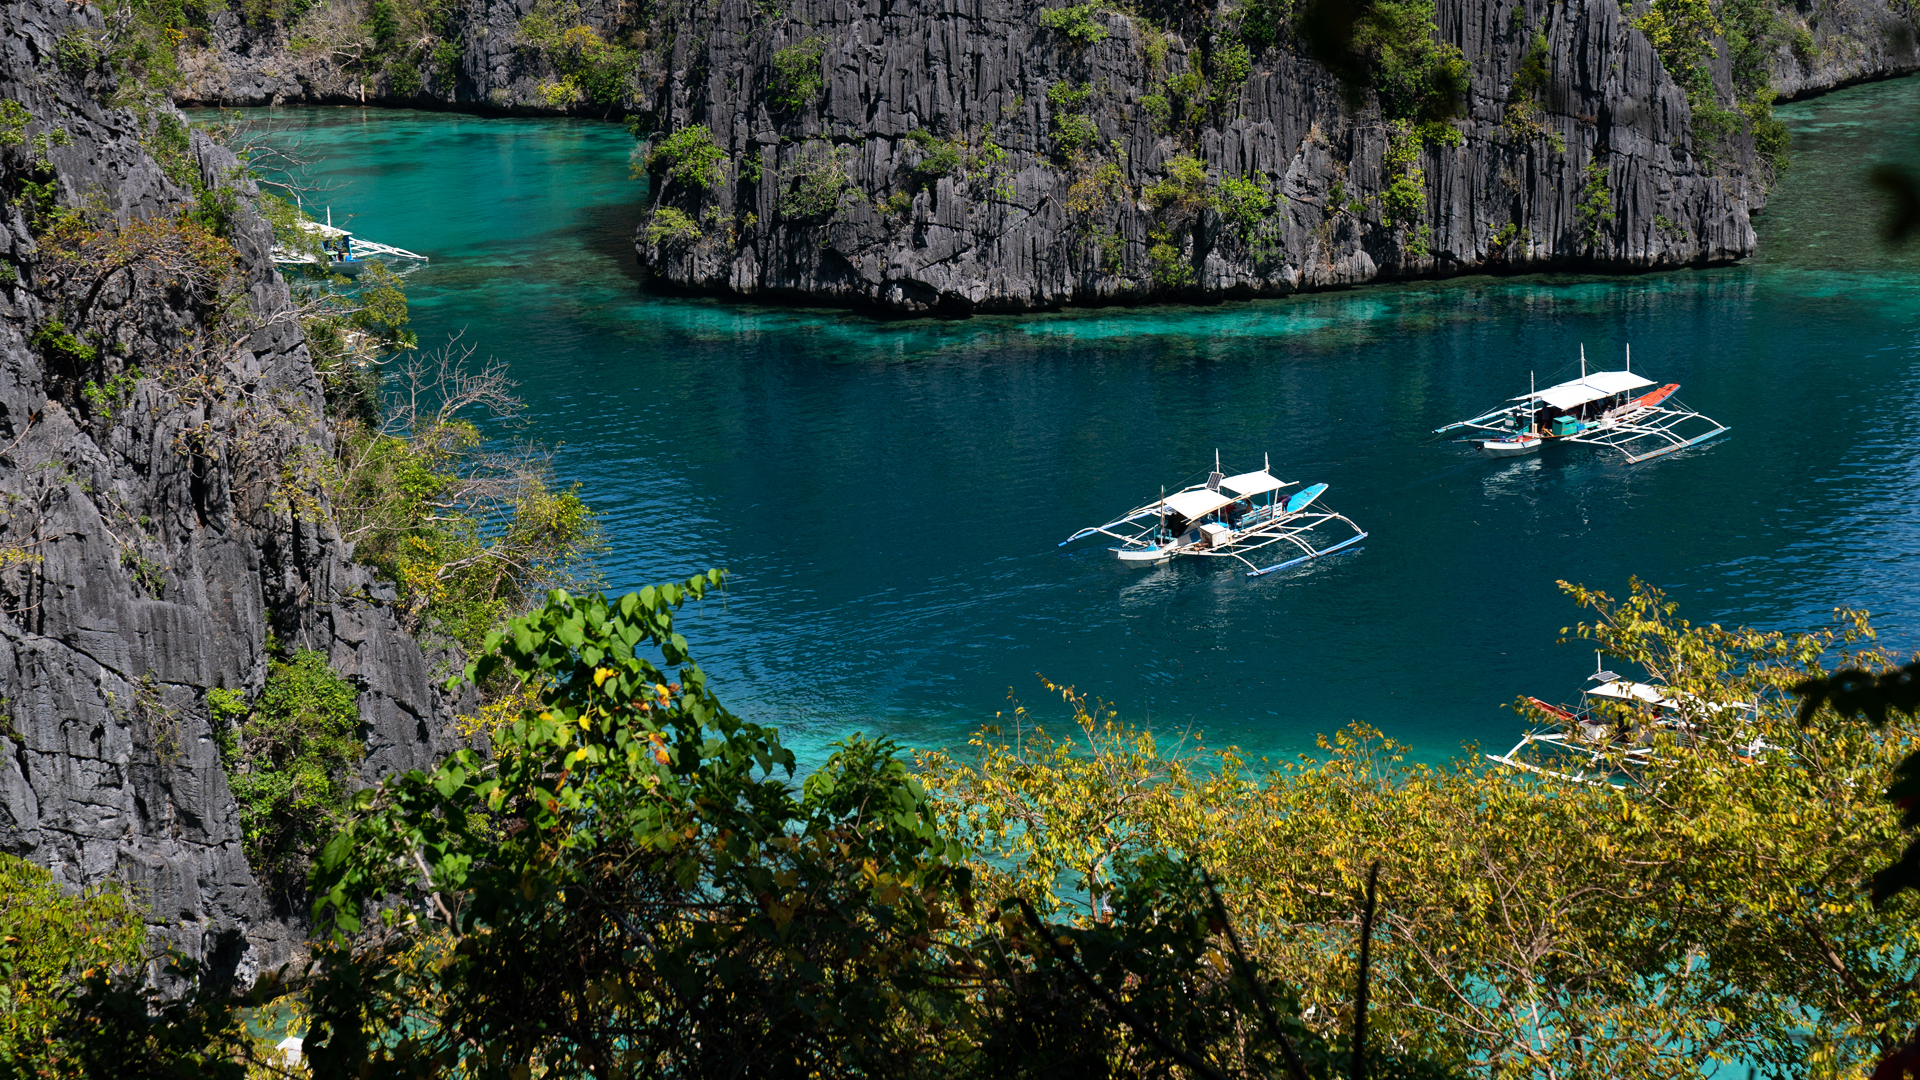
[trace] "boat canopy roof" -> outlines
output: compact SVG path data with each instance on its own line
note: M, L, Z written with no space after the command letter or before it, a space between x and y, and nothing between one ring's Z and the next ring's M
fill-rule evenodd
M1584 693L1626 702L1635 701L1662 708L1677 709L1684 703L1718 712L1727 709L1750 709L1754 706L1749 702L1713 703L1704 701L1691 694L1673 691L1666 687L1629 681L1624 679L1615 679L1589 689Z
M1236 501L1236 496L1201 488L1181 491L1163 499L1163 505L1189 520L1196 520Z
M1222 490L1231 492L1240 497L1250 497L1288 486L1290 482L1281 481L1263 469L1236 475L1222 479L1220 486Z
M300 227L305 231L329 240L352 235L346 230L311 220L299 222Z
M1648 684L1616 679L1591 688L1586 692L1592 695L1622 701L1635 701L1661 707L1677 707L1678 702L1664 693L1665 688Z
M1563 383L1526 395L1515 397L1514 401L1528 401L1537 400L1555 409L1569 409L1627 391L1653 385L1652 381L1627 371L1591 372L1582 378Z

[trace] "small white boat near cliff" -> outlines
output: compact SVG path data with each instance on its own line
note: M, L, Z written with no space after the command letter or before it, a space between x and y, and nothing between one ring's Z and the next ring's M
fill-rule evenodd
M1328 485L1316 483L1283 498L1282 492L1299 484L1272 476L1269 462L1260 470L1228 476L1221 471L1217 451L1215 466L1205 482L1195 484L1138 507L1112 522L1079 530L1058 546L1065 546L1098 533L1120 542L1110 550L1123 562L1142 565L1160 564L1183 555L1234 559L1247 566L1249 576L1261 576L1350 547L1369 535L1349 519L1317 504ZM1282 555L1280 561L1261 567L1261 560Z

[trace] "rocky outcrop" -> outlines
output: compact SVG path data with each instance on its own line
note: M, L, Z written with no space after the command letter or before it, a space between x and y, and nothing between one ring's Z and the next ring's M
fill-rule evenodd
M263 888L248 865L206 705L210 688L257 692L266 674L265 637L326 651L335 669L359 687L369 775L430 762L450 716L423 653L383 603L383 591L340 540L317 475L330 453L320 388L282 281L270 262L271 232L242 199L232 209L228 234L240 260L221 305L205 305L182 285L181 264L139 254L139 223L173 223L195 200L148 152L154 122L97 103L110 75L97 69L84 87L52 63L61 36L99 24L98 8L32 0L0 5L0 83L34 118L11 156L0 265L11 271L0 291L0 751L0 848L50 867L69 888L122 879L149 910L157 938L241 979L291 956L304 938L302 913ZM113 225L125 269L104 275L85 328L98 349L98 370L80 370L52 331L57 313L49 219L19 182L22 162L37 153L63 207ZM203 185L233 182L234 158L196 132L183 152Z
M710 29L680 36L663 114L675 129L702 123L726 152L747 164L706 191L666 183L660 205L681 210L702 229L643 233L638 251L661 277L689 288L870 303L900 310L993 310L1186 294L1267 295L1393 278L1521 268L1642 269L1732 261L1754 250L1748 215L1761 198L1743 139L1710 163L1694 144L1686 98L1613 0L1440 3L1439 40L1458 45L1473 68L1454 145L1395 133L1372 102L1354 108L1324 67L1285 47L1257 55L1244 82L1224 87L1202 123L1173 131L1148 106L1180 73L1201 71L1204 29L1164 37L1125 14L1099 15L1106 37L1080 50L1041 25L1035 0L964 0L906 15L881 0L808 0L770 29L746 1L722 3ZM811 36L824 37L827 83L818 105L787 116L770 109L765 93L774 50ZM1229 180L1253 184L1274 203L1267 221L1234 223L1216 207L1151 193L1184 154L1203 162L1210 191ZM790 194L826 154L836 155L854 191L826 220L795 220ZM988 130L1005 159L916 184L914 172L929 151L913 132L964 139L975 158ZM1081 111L1048 100L1060 84L1095 88L1085 112L1099 128L1092 152L1079 159L1061 149L1065 118ZM1546 37L1549 75L1532 110L1516 109L1515 75L1536 34Z
M1771 88L1783 99L1806 97L1854 83L1920 71L1920 30L1916 30L1916 10L1911 4L1879 0L1811 0L1780 8L1772 36L1774 43L1770 80Z
M208 27L181 51L181 81L171 93L182 106L256 106L290 104L370 104L393 107L454 108L485 113L532 115L620 115L640 96L636 87L651 80L645 72L635 72L635 92L620 102L597 104L586 100L554 99L544 90L559 78L550 60L522 37L521 24L537 0L466 0L446 15L444 44L432 49L406 48L381 56L363 25L365 0L324 0L297 28L248 22L238 9L222 7L208 12ZM618 4L598 0L580 6L579 20L614 35L618 32Z
M1766 45L1741 55L1764 70L1734 76L1728 38L1716 40L1714 131L1697 131L1687 97L1631 22L1646 3L1440 0L1437 39L1460 48L1473 74L1453 136L1424 138L1412 161L1374 99L1356 104L1288 31L1225 86L1211 57L1230 41L1245 3L1135 8L1158 20L1088 6L1099 40L1083 41L1040 25L1050 0L962 0L900 7L891 0L804 0L777 8L752 0L646 6L474 0L453 7L419 45L374 48L362 0L330 0L291 33L218 12L202 49L187 52L180 100L194 103L367 102L529 113L635 114L659 134L704 126L729 160L724 175L701 187L653 173L655 207L671 210L636 237L637 256L664 282L691 290L954 313L1172 297L1270 295L1396 278L1522 269L1636 270L1730 262L1754 251L1748 216L1763 207L1771 166L1757 157L1740 111L1756 80L1787 97L1920 66L1911 14L1887 0L1810 0L1806 6L1762 4L1726 25ZM536 14L578 23L625 50L624 89L596 99L565 81L566 59L526 30ZM1153 189L1184 156L1204 164L1206 185L1252 183L1260 193L1234 213ZM775 53L798 45L819 48L821 92L797 103L779 88ZM1515 87L1527 55L1544 36L1545 84ZM1093 88L1086 102L1048 101L1058 86ZM1081 116L1095 125L1083 148L1064 137ZM1198 101L1171 88L1186 76L1204 76Z

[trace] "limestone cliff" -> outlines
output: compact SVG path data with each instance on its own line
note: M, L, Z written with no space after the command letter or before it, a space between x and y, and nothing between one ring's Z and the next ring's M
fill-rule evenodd
M326 651L335 669L357 685L368 750L366 775L429 762L449 716L424 654L381 602L383 592L340 541L315 469L330 456L321 389L270 254L271 232L242 199L232 209L227 233L240 258L217 304L204 304L184 282L192 267L168 258L193 195L156 162L145 143L159 120L99 104L113 77L101 67L69 77L54 60L63 34L100 26L99 8L50 0L0 4L0 91L32 116L10 148L0 264L0 726L0 848L50 867L69 887L123 879L149 908L158 939L207 960L216 974L247 975L289 957L304 936L301 914L263 890L248 865L206 706L209 688L257 692L265 675L265 636ZM58 324L65 271L48 223L51 192L61 206L102 224L86 323ZM204 185L231 181L236 161L196 132L183 151Z
M1782 99L1805 97L1854 83L1920 71L1920 31L1916 31L1916 10L1909 4L1879 0L1806 0L1781 9L1773 39L1770 83Z
M1192 5L1087 6L1082 35L1041 25L1051 0L832 0L615 3L610 0L467 0L418 16L405 33L377 27L379 0L324 0L288 29L221 10L187 56L179 100L199 103L368 102L533 113L634 114L657 138L704 127L726 158L723 174L696 185L652 169L655 220L636 239L637 256L666 283L702 291L956 312L1170 297L1275 294L1392 278L1520 269L1628 270L1730 262L1754 251L1749 215L1762 208L1773 171L1742 120L1773 91L1787 96L1916 68L1911 11L1888 0L1751 1L1716 5L1704 75L1667 72L1635 20L1648 6L1607 0L1439 0L1436 38L1458 48L1472 73L1453 132L1396 129L1371 94L1356 102L1285 23L1305 8L1249 1ZM1235 68L1231 27L1267 7L1280 12L1281 33ZM1241 197L1230 207L1219 196L1229 181Z
M1463 118L1449 125L1458 143L1394 131L1371 101L1354 108L1325 68L1287 47L1265 50L1238 84L1207 75L1220 98L1197 125L1166 124L1149 99L1205 66L1200 26L1162 36L1128 15L1101 14L1104 38L1077 50L1041 25L1035 0L964 0L907 16L880 0L806 0L784 25L757 26L748 3L721 3L712 26L679 38L663 113L677 127L702 123L745 167L705 192L667 183L661 201L707 223L700 236L642 236L640 253L661 277L694 288L862 301L905 310L985 310L1189 294L1275 294L1397 277L1512 268L1636 269L1729 261L1754 250L1748 215L1761 196L1739 139L1717 168L1693 143L1686 98L1613 1L1438 4L1439 40L1457 45L1473 67ZM817 109L773 111L763 93L774 50L814 34L824 38L827 81ZM1233 224L1218 208L1159 189L1185 154L1204 163L1207 184L1250 182L1274 204L1268 222ZM825 154L833 154L857 193L823 216L795 221L790 193ZM1005 160L914 184L928 148L916 129L978 146L989 131ZM1544 36L1549 64L1532 109L1516 109L1514 77L1535 36ZM1062 151L1062 135L1077 115L1091 117L1098 134L1084 157ZM1086 103L1063 105L1054 86L1093 87ZM905 193L896 212L872 196Z

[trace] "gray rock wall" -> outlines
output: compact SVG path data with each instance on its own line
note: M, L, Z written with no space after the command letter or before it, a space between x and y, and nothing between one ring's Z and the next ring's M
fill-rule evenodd
M1224 4L1175 9L1165 59L1147 59L1151 28L1112 10L1098 16L1109 36L1084 50L1037 23L1046 0L804 0L774 8L749 0L704 5L584 3L581 19L638 51L627 101L555 103L555 66L520 30L535 0L465 0L443 26L459 57L455 71L421 59L414 92L398 93L394 66L353 68L339 53L292 48L284 28L247 28L233 12L220 13L204 50L189 53L179 100L195 103L364 102L524 113L636 114L658 133L704 124L733 158L724 183L707 193L655 183L655 201L700 221L699 240L635 238L637 255L663 282L690 290L953 312L1195 296L1274 294L1402 277L1545 268L1621 271L1728 262L1753 252L1748 215L1762 209L1770 176L1744 135L1714 149L1696 146L1690 108L1645 41L1618 0L1440 0L1440 38L1460 47L1474 70L1460 146L1428 146L1418 162L1425 183L1417 222L1395 221L1380 197L1396 177L1384 160L1391 141L1377 107L1349 108L1324 68L1285 48L1267 51L1190 137L1168 134L1143 108L1171 75L1199 68ZM1768 8L1772 87L1786 97L1920 68L1912 12L1891 0L1807 0ZM1210 213L1156 213L1143 198L1178 153L1203 158L1213 179L1253 179L1278 202L1271 221L1249 231ZM823 98L793 115L768 107L774 50L810 38L826 43ZM1101 153L1075 164L1059 153L1045 91L1059 80L1093 84ZM782 197L811 160L837 153L852 190L830 221L782 213ZM989 135L1006 159L935 180L912 175L926 150L907 139L916 128L984 151ZM1533 122L1515 119L1510 100L1514 73L1535 32L1549 36L1552 79ZM330 0L304 27L362 17L366 0ZM1581 215L1594 187L1589 167L1604 169L1605 213ZM1716 77L1723 108L1735 105L1724 40Z
M424 655L382 602L385 594L340 540L314 470L331 454L320 387L270 254L271 231L248 210L233 227L245 296L228 325L248 332L191 364L185 358L219 339L206 311L194 307L155 270L115 276L101 294L99 324L118 345L111 366L145 372L125 402L101 409L31 340L53 314L43 296L47 261L17 199L0 219L0 263L15 268L20 280L0 288L0 548L22 552L0 574L0 848L48 866L70 888L116 879L130 883L149 910L156 937L241 978L291 957L305 937L299 905L265 890L248 866L205 703L210 687L256 692L265 678L265 636L326 651L335 669L359 687L369 776L431 762L451 717ZM99 14L55 0L0 4L0 93L25 105L37 120L30 132L64 129L71 141L50 154L65 205L91 205L123 222L174 218L192 199L163 173L140 142L142 128L126 110L106 110L49 62L59 36ZM196 133L191 150L205 179L230 174L234 159Z
M869 303L902 310L991 310L1181 295L1277 294L1391 278L1519 268L1642 269L1732 261L1754 250L1748 215L1761 199L1743 140L1717 169L1695 153L1685 97L1613 0L1440 3L1440 38L1460 46L1474 70L1458 147L1427 143L1417 159L1425 180L1417 226L1394 221L1382 195L1395 179L1385 163L1390 134L1376 107L1349 108L1323 67L1283 48L1256 58L1250 77L1192 137L1159 133L1142 100L1165 80L1147 57L1144 29L1126 15L1103 14L1107 38L1080 51L1040 25L1035 0L953 0L906 15L883 0L804 0L784 25L761 26L747 0L725 0L710 27L680 35L660 116L665 127L704 123L730 155L759 163L759 182L736 171L711 194L664 184L661 202L707 221L699 242L637 243L640 256L664 279L694 289ZM1252 239L1213 212L1155 212L1142 197L1178 154L1193 151L1205 162L1211 180L1251 179L1278 200L1268 236ZM774 49L813 34L826 37L827 89L818 107L789 118L771 111L763 94ZM906 136L916 128L978 142L986 129L1009 154L1004 164L912 191L911 168L925 153ZM779 200L806 158L840 152L859 197L846 200L830 223L788 221ZM1102 152L1086 164L1068 164L1053 146L1047 89L1058 80L1093 84ZM1546 34L1554 63L1535 128L1515 130L1508 98L1514 72L1533 33ZM1111 162L1125 181L1090 212L1072 188ZM1608 207L1585 221L1580 208L1590 165L1602 172ZM1173 37L1166 72L1198 67L1197 32ZM1190 287L1167 287L1168 263L1157 244L1171 244L1193 276ZM908 190L911 210L890 215L872 200Z
M1916 32L1916 17L1920 12L1910 4L1880 0L1806 0L1781 7L1769 83L1783 100L1806 97L1854 83L1920 71L1920 32Z

